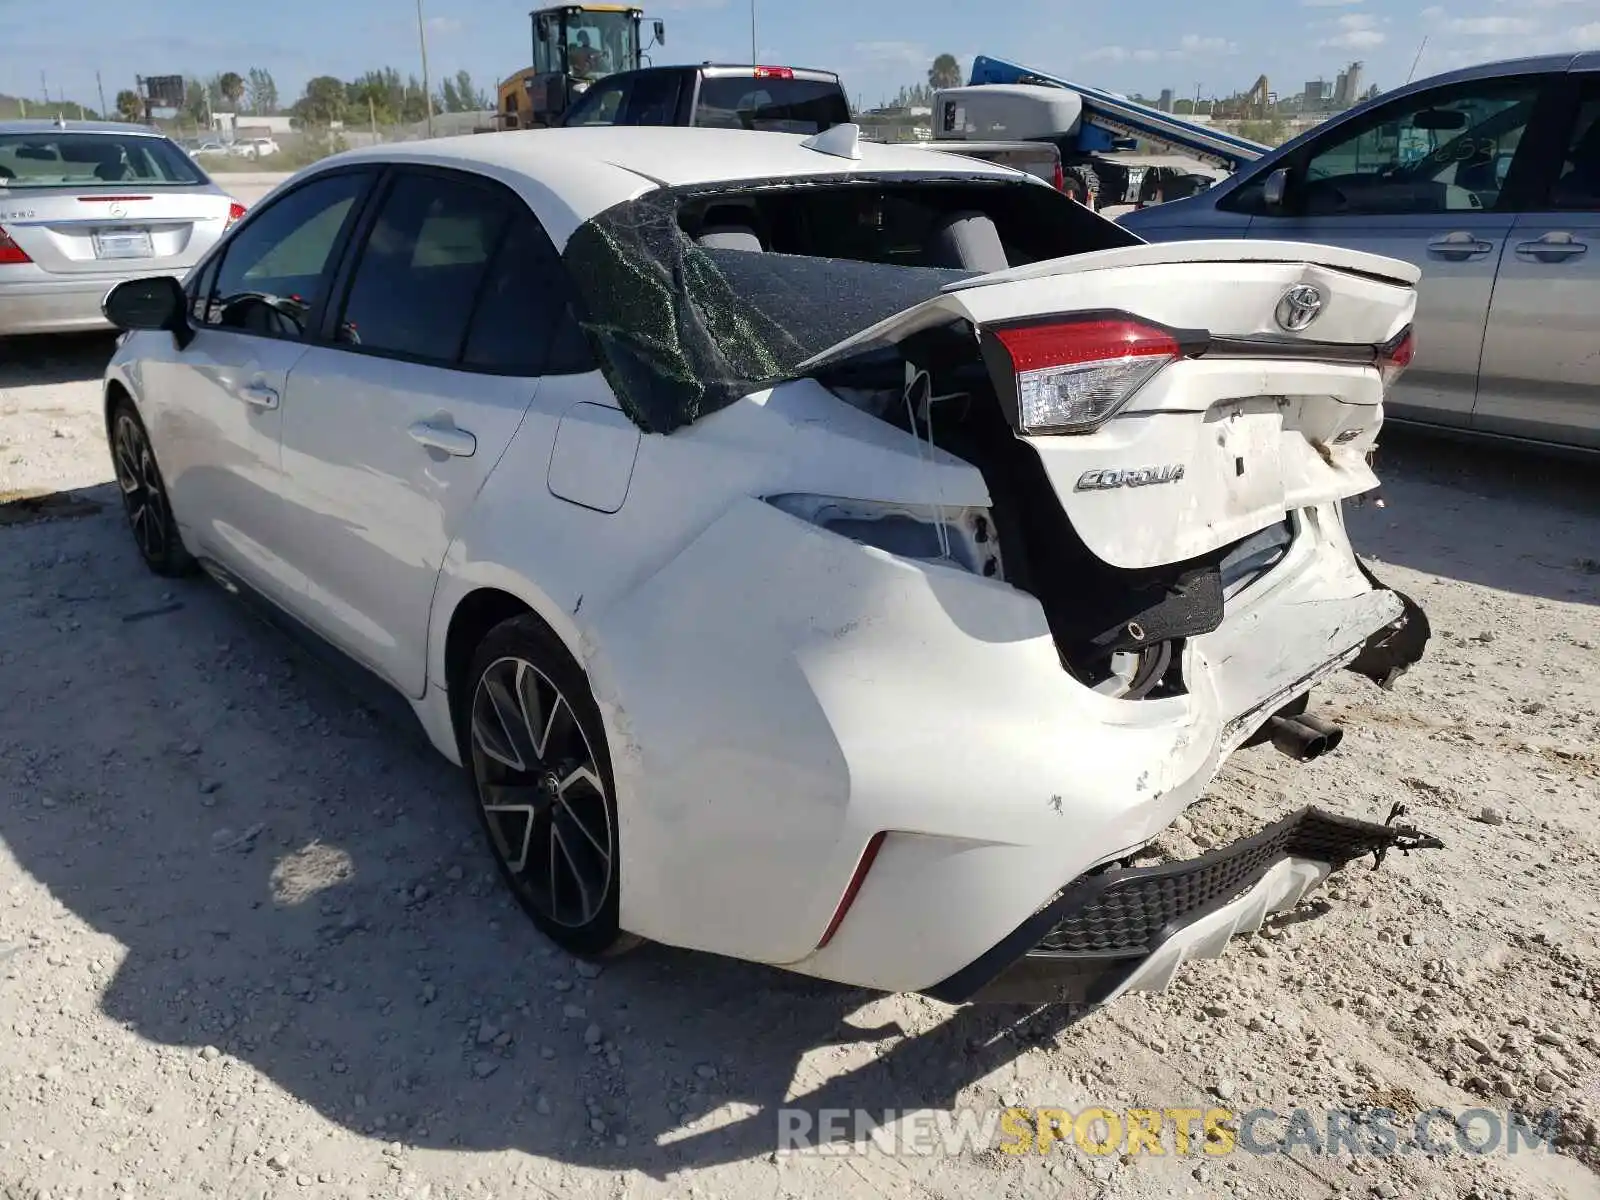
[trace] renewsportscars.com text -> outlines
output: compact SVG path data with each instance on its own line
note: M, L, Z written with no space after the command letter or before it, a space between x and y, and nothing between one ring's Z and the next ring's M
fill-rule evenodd
M1374 1157L1515 1154L1538 1150L1553 1152L1561 1118L1554 1110L1532 1115L1513 1110L1432 1108L1411 1116L1388 1109L1234 1109L1219 1107L1116 1108L1091 1106L1079 1109L1044 1107L954 1111L920 1110L778 1109L778 1148L779 1153L926 1155L968 1154L994 1150L1017 1156L1074 1151L1097 1156L1224 1156L1234 1154Z

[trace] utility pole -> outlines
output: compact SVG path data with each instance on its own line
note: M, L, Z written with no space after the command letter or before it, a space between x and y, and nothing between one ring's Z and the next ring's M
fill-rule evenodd
M97 68L96 75L96 80L101 119L109 119L109 114L106 106L102 80L100 71Z
M373 139L373 143L377 145L377 130L375 116L375 106L373 98L369 90L368 98L369 106L369 122Z
M752 67L758 64L757 35L757 17L756 6L757 0L750 0L751 57Z
M46 77L46 72L41 68L40 76L44 102L47 108L50 101L49 92Z
M423 15L422 0L417 0L416 5L420 47L421 51L422 85L425 96L427 119L427 135L430 140L433 136L433 108L428 69L425 30Z

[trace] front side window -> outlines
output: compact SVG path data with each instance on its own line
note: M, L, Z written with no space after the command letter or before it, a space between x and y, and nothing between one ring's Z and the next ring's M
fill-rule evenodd
M437 363L454 363L458 358L479 288L512 211L511 203L494 189L468 181L432 175L402 175L384 198L376 220L362 248L336 335L340 341L354 346Z
M174 143L165 138L133 134L107 134L48 130L37 133L0 133L0 184L8 188L89 188L105 185L135 183L142 187L193 186L206 182L195 163Z
M370 178L354 171L315 179L263 207L227 239L204 324L266 336L296 339L305 336L310 318L325 290L333 252Z
M1542 88L1539 79L1478 81L1427 92L1371 115L1312 148L1293 184L1292 209L1305 216L1422 214L1495 210L1501 207L1506 178Z

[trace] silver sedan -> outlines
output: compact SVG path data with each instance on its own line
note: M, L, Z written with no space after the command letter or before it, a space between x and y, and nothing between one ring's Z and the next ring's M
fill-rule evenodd
M110 287L129 277L184 274L245 211L172 141L153 129L124 123L48 121L0 121L0 336L109 328L100 305Z

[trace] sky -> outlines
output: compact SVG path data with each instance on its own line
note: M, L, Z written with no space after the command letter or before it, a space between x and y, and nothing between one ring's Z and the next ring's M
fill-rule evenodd
M874 107L904 85L922 80L934 55L949 51L967 67L975 53L1007 58L1056 75L1121 92L1225 95L1248 89L1262 73L1281 97L1298 92L1309 79L1333 79L1350 59L1363 61L1363 82L1389 88L1405 82L1421 47L1418 78L1477 61L1600 46L1600 0L1445 0L1441 6L1381 0L1227 0L1026 0L935 8L933 0L755 0L757 53L763 62L828 68L840 72L853 100ZM272 71L285 105L298 96L307 78L327 73L348 79L382 64L420 73L416 0L272 0L268 4L205 0L74 0L65 8L35 0L0 0L0 93L41 96L41 69L50 95L96 104L96 70L101 73L108 102L139 75L204 75L259 66ZM467 69L481 88L529 64L531 36L527 10L547 0L422 0L432 78ZM666 20L667 44L653 52L654 62L748 61L751 41L750 0L643 0L647 17Z

